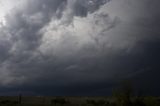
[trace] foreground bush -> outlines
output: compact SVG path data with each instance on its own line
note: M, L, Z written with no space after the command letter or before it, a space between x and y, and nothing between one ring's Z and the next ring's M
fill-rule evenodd
M59 105L69 104L69 100L68 102L65 98L58 98L51 100L51 104L54 105L61 104Z
M154 97L145 97L144 102L146 106L160 106L160 102Z

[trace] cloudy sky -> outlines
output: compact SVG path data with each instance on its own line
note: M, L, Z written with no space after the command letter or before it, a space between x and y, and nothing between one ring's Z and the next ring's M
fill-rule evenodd
M13 0L0 0L0 95L11 95L20 92L25 94L46 95L107 95L111 93L111 90L116 83L124 79L129 79L133 81L139 89L145 89L148 94L156 94L160 95L159 77L160 73L160 12L159 8L160 2L159 0Z

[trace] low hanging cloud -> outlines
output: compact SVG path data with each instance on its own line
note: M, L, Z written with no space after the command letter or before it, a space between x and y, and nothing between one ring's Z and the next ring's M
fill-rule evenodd
M44 0L19 0L7 13L5 16L5 23L1 25L0 30L0 86L7 88L17 88L23 85L29 92L36 92L32 89L36 88L44 89L55 88L59 89L77 86L85 86L86 84L95 85L103 82L107 84L115 81L119 78L124 78L135 75L146 70L151 70L156 67L159 68L157 62L160 57L158 56L159 50L159 16L160 16L158 8L159 0L154 0L151 2L148 0L137 1L129 0ZM153 57L148 57L153 55Z

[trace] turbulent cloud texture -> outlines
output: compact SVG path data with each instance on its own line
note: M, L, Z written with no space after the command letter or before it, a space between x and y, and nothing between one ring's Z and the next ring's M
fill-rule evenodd
M139 1L131 0L18 0L14 3L10 0L8 0L2 4L5 5L2 15L0 15L1 20L0 31L0 87L15 90L20 89L25 92L44 92L46 88L49 91L54 88L55 92L60 91L56 94L64 94L69 91L76 93L81 93L87 91L91 86L93 91L106 88L119 79L128 78L132 78L142 73L159 69L159 64L160 42L159 33L160 23L159 25L160 12L158 8L160 2L157 0L143 0ZM77 91L72 90L77 87Z

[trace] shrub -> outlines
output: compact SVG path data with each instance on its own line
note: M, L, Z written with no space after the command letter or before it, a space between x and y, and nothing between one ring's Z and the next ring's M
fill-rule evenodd
M96 104L95 100L91 100L87 99L86 102L88 104L92 104L92 105Z
M55 104L53 105L59 104L63 105L67 103L70 103L64 99L66 98L57 98L52 100L51 99L51 104Z
M106 101L104 100L99 100L98 102L97 100L97 105L100 106L102 106L106 104Z
M124 81L119 89L114 91L113 94L115 100L115 104L118 106L131 106L132 104L131 99L132 91L132 87L130 82L128 81Z
M133 101L133 106L146 106L144 102L142 97L139 97L135 98L134 103Z
M148 106L160 106L160 104L158 100L156 98L152 97L146 97L144 100L145 105Z

